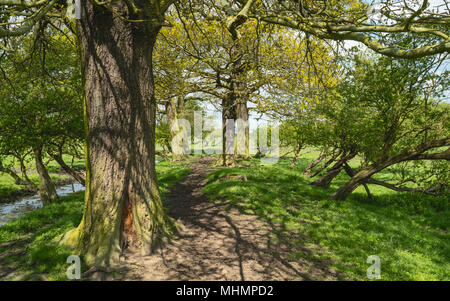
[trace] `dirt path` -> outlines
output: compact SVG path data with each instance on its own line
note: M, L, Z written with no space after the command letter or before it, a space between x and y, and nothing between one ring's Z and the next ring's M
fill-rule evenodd
M297 260L290 260L288 254L292 252L288 242L284 243L273 243L268 234L272 232L271 226L262 221L255 216L241 213L234 209L212 203L203 195L202 190L205 185L205 178L212 170L208 167L213 158L202 158L191 166L191 174L173 187L171 191L166 196L166 200L171 209L169 214L184 226L182 233L168 244L151 256L142 256L135 254L129 254L125 268L114 273L110 273L103 279L128 280L290 280L333 279L336 275L327 269L325 264L314 264Z

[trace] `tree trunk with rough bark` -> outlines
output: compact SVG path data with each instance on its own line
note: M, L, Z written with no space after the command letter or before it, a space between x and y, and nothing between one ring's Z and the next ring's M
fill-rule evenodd
M238 141L237 151L238 155L242 155L246 158L250 157L249 146L249 114L247 104L248 97L243 96L237 101L236 110L237 119L241 121L237 123L238 129ZM243 86L241 89L245 90Z
M236 98L234 92L229 92L227 96L222 101L222 154L219 159L219 164L226 166L231 166L235 164L234 147L235 119L236 121L236 108L235 104Z
M54 183L52 182L47 170L42 159L42 146L33 148L33 150L35 159L36 169L41 181L41 184L38 191L39 195L41 199L44 204L48 204L52 201L58 197Z
M172 160L175 161L180 161L183 156L183 154L181 154L182 150L182 141L180 141L180 145L175 145L175 148L172 144L173 138L179 133L180 127L178 120L178 118L179 112L178 112L173 99L171 99L166 102L166 112L169 129L170 135L170 140L168 144L170 144L170 150L172 154Z
M155 167L155 119L156 107L152 66L152 50L162 22L156 8L150 7L144 11L147 15L155 12L155 16L151 15L142 16L147 22L129 22L104 9L95 6L89 1L82 1L83 10L82 17L78 24L78 32L81 42L83 69L83 76L85 87L85 128L87 133L86 150L86 185L84 215L79 226L65 235L63 242L71 247L77 252L85 255L85 260L88 265L108 265L116 263L125 249L139 250L148 255L176 230L172 221L165 214L158 188Z

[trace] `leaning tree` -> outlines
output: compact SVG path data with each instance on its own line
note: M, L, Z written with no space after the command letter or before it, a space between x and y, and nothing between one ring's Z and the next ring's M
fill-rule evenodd
M57 143L60 152L55 153L55 158L64 170L73 176L80 177L62 159L63 148L67 149L69 145L77 145L83 138L82 105L82 98L80 88L79 58L68 31L60 31L53 28L39 31L38 37L30 36L23 39L10 39L7 45L16 50L1 52L0 69L2 75L0 79L0 155L15 159L8 164L0 164L0 171L6 172L13 177L17 184L27 185L33 190L37 190L43 202L48 203L57 197L56 188L50 177L44 162L45 153L52 153ZM40 188L32 182L27 175L27 167L25 163L29 158L33 158L35 162L35 168L40 179ZM19 162L22 175L18 177L13 166Z
M447 55L442 55L414 60L396 60L385 57L378 58L371 61L356 59L355 68L339 88L340 92L336 93L337 105L329 116L338 116L336 128L347 133L348 140L354 140L358 154L365 160L358 171L353 171L344 163L343 168L352 177L333 194L334 199L343 200L360 185L368 183L381 185L396 190L431 192L448 191L449 184L437 179L429 183L431 187L412 189L407 189L372 179L372 176L393 165L406 162L450 160L449 109L449 104L442 101L442 98L448 90L448 71L441 70ZM428 171L430 177L436 178L440 172L438 167ZM443 163L443 171L448 170ZM351 119L350 114L356 117Z
M137 0L109 1L87 0L81 1L81 18L74 23L66 19L64 5L58 0L0 0L0 38L30 34L37 26L52 26L63 20L76 31L79 39L83 71L86 142L86 187L84 213L80 226L65 235L64 241L78 252L86 255L87 264L109 264L117 261L122 251L128 247L136 247L147 253L151 252L154 246L160 243L162 238L173 231L170 221L164 214L157 185L154 159L155 117L155 107L152 65L152 51L158 32L164 24L164 14L176 0ZM211 6L217 6L229 16L228 28L232 34L249 18L290 27L324 39L358 41L385 55L408 58L421 57L450 51L450 42L448 34L449 14L430 10L428 0L421 1L419 6L403 5L404 1L387 1L381 13L388 20L374 24L368 16L368 5L366 1L348 0L280 0L225 0L211 2ZM383 45L383 37L393 32L401 32L411 35L431 35L434 39L430 45L400 49L393 45ZM405 11L389 9L399 6Z

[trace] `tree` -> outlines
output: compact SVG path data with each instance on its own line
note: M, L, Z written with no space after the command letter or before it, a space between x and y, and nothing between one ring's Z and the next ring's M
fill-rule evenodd
M248 125L249 111L247 104L252 102L257 105L256 110L261 112L284 111L291 115L293 106L284 100L302 97L311 101L319 92L312 89L320 84L329 84L333 81L331 75L336 68L330 53L331 49L326 45L312 38L305 39L292 30L259 23L255 20L249 21L236 29L227 21L226 13L210 8L208 14L208 4L202 4L203 10L192 11L189 6L177 9L179 17L170 19L171 28L163 29L161 42L170 45L171 53L176 53L177 60L188 57L182 61L195 61L185 74L188 78L183 87L189 87L190 93L199 93L203 98L219 104L222 112L222 124L225 125L226 120L239 120L244 124L238 124L238 139L242 138L243 149L234 146L234 134L229 143L225 127L223 129L222 150L227 155L218 161L223 165L233 164L235 155L249 156L249 129ZM229 123L231 133L235 132L234 123ZM298 111L303 108L294 108ZM308 96L304 95L307 90Z
M364 159L363 165L359 171L353 172L352 178L335 192L332 198L342 200L361 184L374 182L369 180L371 176L392 165L407 161L426 160L450 160L449 149L439 149L449 145L449 130L447 122L449 111L448 104L441 104L440 97L448 88L448 80L445 72L438 70L446 56L425 58L413 61L397 60L383 57L371 59L356 59L353 71L347 75L346 80L338 87L339 93L334 95L337 100L337 106L331 106L326 114L328 119L337 121L336 129L342 132L355 147L355 151ZM344 167L348 157L343 160ZM449 184L440 183L445 186Z
M220 160L225 165L234 163L234 155L237 151L234 147L234 133L230 140L227 134L225 126L227 120L241 119L245 124L239 126L238 130L243 132L245 146L244 155L249 156L249 145L248 112L247 103L252 95L261 87L262 81L258 76L255 59L257 55L259 45L255 43L257 32L255 23L242 30L243 34L238 38L231 35L227 28L225 16L220 11L215 11L214 16L208 16L191 12L185 6L177 6L175 14L170 20L171 27L163 30L161 42L166 44L177 53L178 58L187 58L183 61L194 62L188 72L184 71L185 85L185 91L193 95L199 95L202 99L211 101L215 103L220 103L222 114L223 134L222 145L224 154ZM230 132L234 132L235 123L229 123L233 128Z
M176 24L171 18L167 18L170 25L163 29L156 44L153 56L154 61L155 83L155 98L158 104L157 117L157 133L156 138L172 155L172 160L177 160L181 158L184 150L181 145L175 145L176 149L172 149L172 142L175 142L174 138L181 130L179 119L186 119L193 125L193 112L201 110L200 104L201 98L192 94L196 92L191 82L199 63L185 52L187 51L182 50L188 46L180 24ZM169 40L178 42L177 43L169 42Z
M174 231L174 225L164 213L156 180L155 163L155 114L156 108L152 64L152 50L155 44L156 37L164 21L164 13L173 1L115 2L109 5L100 5L84 0L82 19L76 24L81 46L86 107L87 151L86 205L82 221L78 227L66 235L65 242L81 253L85 253L87 263L107 264L118 261L123 249L139 249L143 252L149 253ZM118 10L123 16L115 15Z
M87 169L85 207L82 222L77 228L66 235L64 241L78 252L86 254L87 263L106 264L117 261L122 250L128 246L135 246L148 253L173 231L172 224L164 213L157 185L154 165L155 113L154 85L152 67L152 52L158 32L164 24L164 13L177 0L105 1L82 1L82 15L76 26L81 48L84 91ZM363 4L355 0L350 2L330 1L325 10L308 6L308 17L303 17L305 10L299 10L299 1L258 1L258 6L252 1L239 1L221 1L220 6L232 16L230 30L237 29L248 16L265 21L292 27L321 38L363 41L370 47L387 55L414 57L446 52L449 50L448 35L436 27L448 25L448 15L430 14L423 9L401 18L391 31L388 26L370 26L360 21L367 19L366 13L362 14L360 10L354 11L355 6L359 9ZM21 0L0 0L0 37L25 35L37 26L52 24L55 18L62 19L65 12L56 0L40 0L26 2ZM371 37L376 33L388 33L392 31L399 31L411 34L428 34L436 37L436 43L407 51L383 46ZM317 21L315 10L322 19Z
M148 253L174 231L173 224L164 213L156 181L154 140L155 136L155 109L154 88L152 64L152 51L158 33L164 22L164 13L174 1L152 1L107 2L81 1L82 11L81 18L73 28L78 36L81 54L84 92L86 143L86 186L84 216L79 226L65 235L63 242L73 248L76 252L85 254L87 264L108 264L117 261L123 249L136 247ZM13 9L16 14L36 12L21 25L2 26L0 36L24 34L40 21L55 22L53 18L60 8L55 5L56 1L31 2L24 6L22 1L2 3L2 12ZM64 16L65 10L61 10L60 15Z

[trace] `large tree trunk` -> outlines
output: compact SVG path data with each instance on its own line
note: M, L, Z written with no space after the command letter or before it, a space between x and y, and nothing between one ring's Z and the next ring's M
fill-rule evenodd
M41 181L41 184L38 191L40 197L43 203L47 204L58 197L55 186L51 179L45 166L42 159L42 146L33 148L35 159L36 169Z
M352 178L354 177L355 173L351 167L346 163L344 163L344 169L348 175ZM363 185L369 199L372 199L372 196L369 188L365 182L363 182L362 185Z
M172 154L172 161L176 161L180 160L183 156L182 152L183 148L182 142L180 139L180 144L178 145L172 145L173 138L178 134L180 130L180 126L178 120L178 113L173 99L171 99L167 101L166 106L166 112L168 124L170 135L170 140L168 144L170 144L170 150Z
M238 155L242 155L246 158L250 157L249 146L249 114L247 104L248 97L243 96L237 101L236 110L236 114L239 121L240 119L240 123L238 123L238 142L237 151ZM243 86L241 89L246 90Z
M234 92L229 92L227 96L222 101L222 154L219 159L219 164L226 166L231 166L235 164L234 147L235 119L236 121L236 108L235 104L236 98Z
M158 189L155 168L155 118L156 108L152 67L152 51L161 22L157 16L143 16L148 22L128 22L106 10L93 6L91 1L83 1L84 10L78 28L81 43L85 92L85 115L87 136L86 149L86 185L84 215L79 226L65 235L63 242L74 248L79 253L83 253L87 264L107 265L117 262L122 252L127 248L139 250L146 254L150 253L169 235L175 230L171 221L165 214ZM149 8L144 12L148 14L157 8Z
M230 83L231 89L222 101L223 141L223 154L221 157L224 166L229 165L234 165L236 157L235 155L239 155L243 153L245 157L249 157L249 128L248 124L249 116L247 102L250 94L247 88L247 84L245 81L245 64L243 61L243 52L238 35L233 34L235 29L228 28L234 42L230 51L231 66L230 75ZM244 137L243 141L238 139L238 144L236 150L234 146L234 140L235 124L230 122L228 130L226 128L226 120L233 119L235 122L238 118L242 120L243 124L238 124L238 138ZM244 145L242 146L242 141Z

